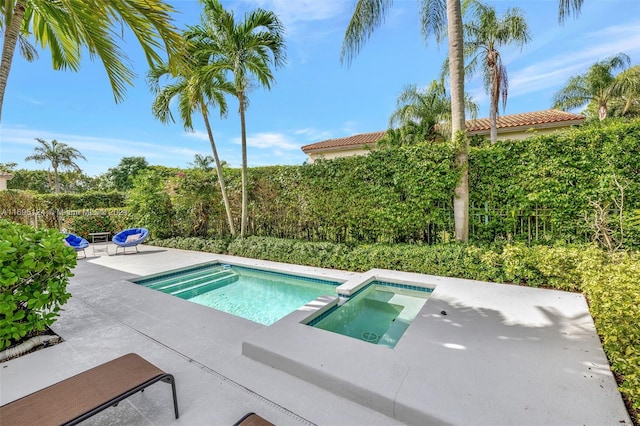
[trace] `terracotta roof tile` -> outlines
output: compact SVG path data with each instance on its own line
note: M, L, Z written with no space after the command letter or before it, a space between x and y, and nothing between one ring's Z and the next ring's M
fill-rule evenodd
M379 132L374 132L354 135L352 136L334 139L331 139L316 143L304 146L301 148L305 153L312 150L315 151L330 148L335 148L362 145L373 145L385 135L387 131L377 131Z
M524 127L533 127L547 124L567 122L567 125L574 124L578 124L585 120L585 116L570 113L558 110L547 110L525 113L498 116L497 121L497 128L502 129ZM479 133L490 130L490 122L489 117L475 120L466 120L466 126L468 132Z
M542 111L498 116L498 129L509 129L539 127L561 123L568 125L579 124L585 120L585 116L570 113L558 110L546 110ZM373 145L385 135L387 131L378 131L340 138L327 140L303 146L301 149L306 153L313 151L321 151L334 148L345 148L366 145ZM478 134L487 133L490 129L489 118L483 118L474 120L467 120L466 125L467 131L473 134Z

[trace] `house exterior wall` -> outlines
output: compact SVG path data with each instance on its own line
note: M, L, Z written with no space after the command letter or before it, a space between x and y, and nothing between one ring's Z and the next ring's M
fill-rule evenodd
M322 158L328 160L343 157L359 155L366 155L373 148L367 148L358 147L351 149L343 149L332 151L313 152L307 153L309 159L309 163L314 163L318 159Z
M513 132L500 132L498 135L498 140L523 140L530 137L538 135L544 135L566 130L572 126L568 126L566 127L561 127L541 129L535 129L521 130ZM488 140L489 138L488 134L484 135Z
M0 191L4 191L7 190L7 183L13 176L9 174L4 174L0 173Z

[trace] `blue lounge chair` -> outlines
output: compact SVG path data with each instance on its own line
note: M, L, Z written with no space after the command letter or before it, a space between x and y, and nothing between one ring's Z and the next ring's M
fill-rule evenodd
M86 259L86 253L85 249L89 246L89 242L85 239L74 234L68 234L64 239L69 246L73 247L76 252L83 251L84 256Z
M119 248L123 248L123 253L126 253L126 247L135 247L137 253L138 251L137 246L146 240L149 234L148 229L144 228L129 228L131 229L126 229L116 234L112 239L113 242L116 246L116 256Z

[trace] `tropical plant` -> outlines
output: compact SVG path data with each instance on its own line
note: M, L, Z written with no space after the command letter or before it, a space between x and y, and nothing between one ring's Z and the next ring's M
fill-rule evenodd
M214 162L214 158L212 156L199 154L195 154L194 161L189 164L194 168L206 171L212 171L212 166L210 165Z
M175 10L161 0L111 0L107 1L93 0L5 0L0 3L0 24L4 36L0 66L0 121L6 86L16 48L20 41L22 55L28 60L32 60L37 56L33 46L25 42L27 37L32 37L36 44L51 51L53 68L77 71L80 66L82 52L87 50L92 58L96 56L101 59L107 73L116 101L123 101L126 84L133 84L135 73L126 65L128 59L119 46L123 39L124 27L128 28L139 42L150 65L161 62L161 55L158 51L163 46L172 64L176 53L182 48L182 41L174 28L170 14Z
M399 136L398 143L414 143L424 141L433 141L437 139L448 138L449 123L451 116L451 100L442 81L433 80L427 88L423 90L417 88L415 84L406 86L398 97L397 102L397 109L392 114L389 120L389 128L399 127L399 132L391 132ZM465 102L467 113L476 117L478 106L467 96Z
M80 167L76 164L74 160L79 159L87 160L78 150L54 139L50 143L40 138L36 138L36 141L41 144L35 148L33 154L25 158L25 161L34 161L38 163L46 162L50 162L53 169L55 181L55 192L60 193L60 180L58 170L61 168L69 168L75 171L81 171Z
M59 315L61 308L72 295L66 290L69 279L73 275L72 270L76 265L77 257L72 247L64 245L64 235L56 230L48 229L37 229L2 219L0 226L0 351L28 337L35 335L54 323Z
M521 10L517 8L508 8L501 17L497 16L494 8L477 1L470 1L468 6L473 19L464 24L464 46L465 56L469 57L465 71L473 75L479 66L482 70L485 89L490 96L490 109L489 113L490 125L490 139L492 144L497 141L497 118L500 100L504 111L508 96L508 78L507 71L499 51L500 47L514 43L521 47L530 40L530 36L527 24Z
M0 172L9 173L13 172L15 168L17 165L17 163L13 162L8 162L6 163L0 163Z
M224 176L208 114L209 106L218 106L221 118L227 114L227 103L224 95L234 93L234 86L226 80L223 70L219 69L214 73L208 72L205 68L208 64L208 58L203 55L198 56L198 38L192 33L187 33L187 38L193 38L194 43L190 47L190 66L170 83L161 88L159 81L166 77L171 77L171 71L168 64L161 64L152 68L148 75L148 80L152 90L156 96L152 106L152 110L155 117L164 123L174 120L171 111L171 100L177 97L180 116L186 130L193 131L192 113L198 110L202 116L206 129L216 167L217 174L231 234L235 237L235 229L230 205L227 194Z
M637 93L639 85L637 74L620 73L617 77L613 74L615 70L623 69L630 64L630 59L625 53L620 53L592 65L585 74L575 76L570 78L566 85L555 94L553 107L565 110L583 107L590 102L597 104L599 120L603 120L608 117L609 106L612 100L625 94Z
M222 72L231 74L234 88L234 94L238 98L241 129L242 161L242 197L241 236L245 237L247 226L248 193L247 184L247 143L245 113L248 103L248 91L253 77L263 86L269 90L275 79L272 69L281 68L286 62L284 28L276 14L260 8L245 14L243 21L236 21L234 13L225 10L218 0L204 0L204 15L199 25L190 28L187 38L197 45L198 54L208 59L208 65L202 69L203 78L214 79Z
M119 162L117 166L109 169L106 173L106 177L118 191L126 191L132 188L135 176L148 167L149 165L145 157L137 156L139 157L123 157Z
M626 89L617 96L611 98L607 104L607 116L610 117L640 118L640 65L635 65L621 72L616 77L620 85ZM589 119L594 118L598 118L599 112L599 106L597 100L592 99L589 103L584 113Z

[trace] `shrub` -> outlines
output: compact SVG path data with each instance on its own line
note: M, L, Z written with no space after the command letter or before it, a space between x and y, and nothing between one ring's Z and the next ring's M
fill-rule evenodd
M240 256L312 266L342 269L348 264L347 260L350 250L345 244L321 242L323 243L263 237L238 238L230 243L228 249L229 254Z
M611 262L592 261L582 263L580 270L584 280L583 289L590 303L590 310L613 371L621 382L620 390L627 398L637 419L640 415L640 307L638 303L640 299L640 254L620 254Z
M226 240L217 240L194 237L173 237L175 238L161 239L154 239L150 244L161 247L167 247L185 250L199 251L213 253L226 254L229 242Z
M63 234L54 230L36 230L28 226L0 220L0 351L34 332L41 331L55 322L61 306L65 304L70 296L66 289L72 268L76 265L77 258L74 249L63 244Z
M168 174L177 174L169 170L161 170L149 169L139 173L135 181L134 187L130 192L127 202L127 206L131 221L138 227L143 227L149 229L151 237L156 238L166 238L174 236L177 225L175 218L175 212L171 200L170 193L172 189L166 181Z
M85 238L89 233L98 232L109 232L113 235L126 228L128 224L126 210L119 208L110 208L112 209L83 210L68 212L65 218L65 226L69 231Z
M35 213L34 202L34 198L31 193L23 191L9 190L5 191L0 191L0 219L7 219L19 223L28 224Z

